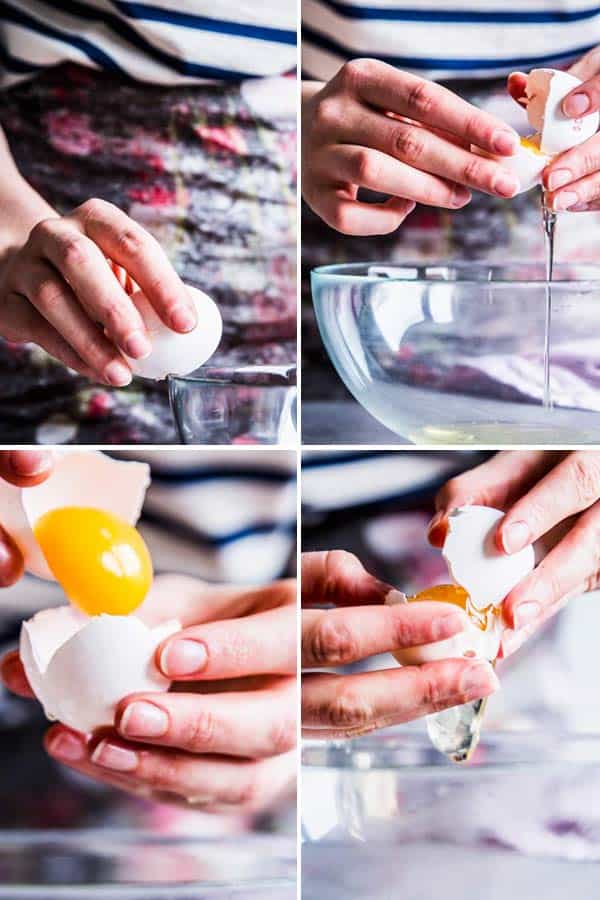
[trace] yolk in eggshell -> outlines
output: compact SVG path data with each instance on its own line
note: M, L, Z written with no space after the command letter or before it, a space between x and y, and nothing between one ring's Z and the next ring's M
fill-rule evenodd
M141 536L134 527L119 517L99 509L79 507L65 507L51 510L40 517L34 526L34 534L52 573L64 590L70 601L83 612L91 616L106 613L112 615L126 615L132 612L143 602L152 582L152 564L149 552Z
M448 602L458 606L467 612L472 622L485 632L491 624L491 617L500 615L500 609L492 604L484 609L478 610L471 604L468 592L462 586L451 584L442 584L421 591L415 595L407 598L408 602L423 601Z

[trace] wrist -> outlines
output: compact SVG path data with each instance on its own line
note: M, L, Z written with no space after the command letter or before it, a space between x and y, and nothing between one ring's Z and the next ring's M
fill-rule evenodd
M55 210L18 174L16 179L11 180L10 189L0 190L0 268L2 268L6 259L25 244L33 227L43 220L57 215Z

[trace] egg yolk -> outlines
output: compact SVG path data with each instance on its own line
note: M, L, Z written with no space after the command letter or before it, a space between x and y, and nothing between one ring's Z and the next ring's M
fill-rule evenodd
M102 614L127 615L136 609L144 600L152 581L152 564L149 552L142 538L135 528L117 516L95 508L65 507L48 511L35 523L34 534L52 573L64 590L70 601L83 612L91 616Z
M535 139L525 137L521 137L520 142L521 147L538 155L544 155Z
M448 602L458 606L467 612L472 622L483 631L487 630L493 622L491 617L500 615L500 609L492 604L480 610L476 608L471 604L468 592L462 586L450 584L444 584L434 586L407 598L409 602L422 601Z

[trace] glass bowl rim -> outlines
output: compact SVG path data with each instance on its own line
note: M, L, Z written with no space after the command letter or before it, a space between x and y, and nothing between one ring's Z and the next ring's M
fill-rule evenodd
M229 387L233 386L266 389L297 389L297 381L289 383L255 384L227 380L216 376L202 375L191 373L187 375L179 375L169 374L166 379L168 386L176 384L206 384ZM297 363L291 363L287 365L249 364L214 366L204 366L207 370L212 369L216 372L228 373L232 375L236 373L251 375L272 374L277 374L276 369L289 372L293 370L297 376Z
M377 260L336 263L318 266L311 269L311 279L334 282L352 282L363 284L398 282L423 285L440 284L502 288L538 288L545 285L550 285L561 290L600 290L600 264L581 260L571 263L556 263L555 271L564 268L583 268L597 271L597 279L588 277L580 280L569 279L549 281L547 279L529 280L519 279L515 280L503 279L488 281L472 278L458 278L451 281L445 281L441 279L415 278L389 275L384 278L376 275L360 274L352 274L349 270L366 267L427 269L425 268L490 269L500 269L508 267L500 263L489 263L483 260L440 260L436 259L425 261L408 259L389 262ZM543 266L543 262L516 260L509 266L530 265Z

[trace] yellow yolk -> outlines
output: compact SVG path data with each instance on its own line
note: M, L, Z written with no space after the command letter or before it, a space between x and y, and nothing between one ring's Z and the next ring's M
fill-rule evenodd
M408 602L423 601L448 602L458 606L467 612L472 622L485 632L491 624L489 616L500 616L500 609L492 604L481 610L477 610L472 606L468 592L462 586L450 584L436 585L407 598Z
M540 149L534 138L529 137L520 137L520 146L529 151L533 152L537 155L544 155Z
M149 552L142 538L133 526L113 514L93 508L66 507L48 511L35 523L34 534L52 573L63 588L70 601L82 611L91 616L105 613L113 615L127 615L136 609L144 600L152 581L152 564Z

